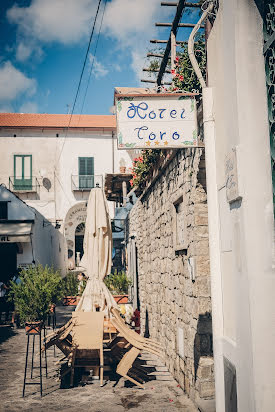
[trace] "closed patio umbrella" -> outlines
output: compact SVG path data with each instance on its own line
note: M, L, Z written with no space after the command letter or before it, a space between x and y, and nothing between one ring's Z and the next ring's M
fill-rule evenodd
M99 310L101 311L105 310L109 311L110 307L117 307L113 297L103 281L106 275L110 274L112 259L112 233L106 198L101 188L95 188L91 190L88 202L83 246L84 252L80 265L84 268L84 271L88 278L86 287L76 308L76 311L82 311L86 312Z

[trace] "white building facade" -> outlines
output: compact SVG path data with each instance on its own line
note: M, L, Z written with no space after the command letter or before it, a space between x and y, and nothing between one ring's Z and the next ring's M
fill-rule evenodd
M206 150L208 193L211 273L216 396L216 412L268 412L274 410L275 398L275 377L273 365L275 354L275 285L274 260L274 227L271 162L275 154L270 149L274 143L274 62L264 56L269 46L274 53L274 35L264 36L265 17L274 22L275 7L273 1L235 0L221 0L214 24L207 42L209 101L213 98L213 117L215 125L213 140L209 139ZM268 113L268 94L271 102ZM273 110L272 105L272 89L273 93Z
M115 131L116 125L114 116L72 115L59 115L37 114L17 114L1 113L0 118L0 145L1 149L0 180L2 187L0 194L0 205L4 213L0 222L3 234L11 222L9 209L11 205L5 199L4 193L14 194L27 205L35 216L32 226L30 241L25 245L25 249L29 248L33 253L23 253L17 261L17 266L21 267L28 264L37 263L48 264L60 269L64 275L68 269L74 269L82 255L83 239L87 202L91 188L98 186L104 188L104 177L106 173L118 173L121 166L128 171L132 164L128 151L118 152ZM114 202L109 202L110 217L114 216ZM16 224L13 228L14 234L9 231L10 235L16 236ZM8 214L4 214L6 205L8 209ZM20 206L17 211L20 218ZM3 237L0 247L5 241Z

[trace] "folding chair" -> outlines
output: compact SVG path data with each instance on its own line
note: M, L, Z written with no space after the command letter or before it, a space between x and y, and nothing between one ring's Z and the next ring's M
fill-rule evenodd
M90 367L90 364L77 363L78 359L92 360L99 357L100 381L100 385L103 386L103 370L104 366L103 347L103 334L104 312L73 312L72 316L74 323L71 333L72 339L71 368L71 386L73 385L74 371L76 367Z

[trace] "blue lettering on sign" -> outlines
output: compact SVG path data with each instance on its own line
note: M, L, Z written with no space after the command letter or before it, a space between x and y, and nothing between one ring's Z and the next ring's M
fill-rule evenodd
M137 114L140 119L145 119L147 115L145 114L144 113L148 108L148 104L144 102L139 103L141 104L135 105L132 103L131 102L127 112L127 116L131 119L135 117L136 115ZM142 111L144 111L143 112L144 116L141 115ZM140 112L141 110L141 114Z
M165 109L159 109L160 114L159 118L160 116L160 119L163 119L163 112L167 110Z
M149 118L151 119L155 119L156 117L156 113L153 111L152 110L149 114Z
M170 117L172 118L176 118L177 112L176 110L171 110L170 113Z
M182 109L181 118L184 119L185 118L184 113L185 113L185 109Z
M172 139L177 140L181 137L180 136L179 133L175 132L174 132L172 136Z
M156 134L152 132L149 134L149 140L154 140L156 138Z
M141 126L143 127L136 128L133 130L138 130L138 131L137 135L138 139L142 140L144 138L140 136L140 132L143 131L148 130L148 127L146 126Z
M160 140L162 140L162 138L165 134L166 136L166 132L161 132L160 130Z

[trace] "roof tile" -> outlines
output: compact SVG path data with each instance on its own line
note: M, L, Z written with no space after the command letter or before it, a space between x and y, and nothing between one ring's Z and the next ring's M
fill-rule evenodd
M42 114L8 113L0 113L0 127L10 127L53 128L67 128L68 126L71 128L92 128L99 129L97 128L115 129L116 125L116 119L114 115L80 115L76 114L72 116L68 114Z

